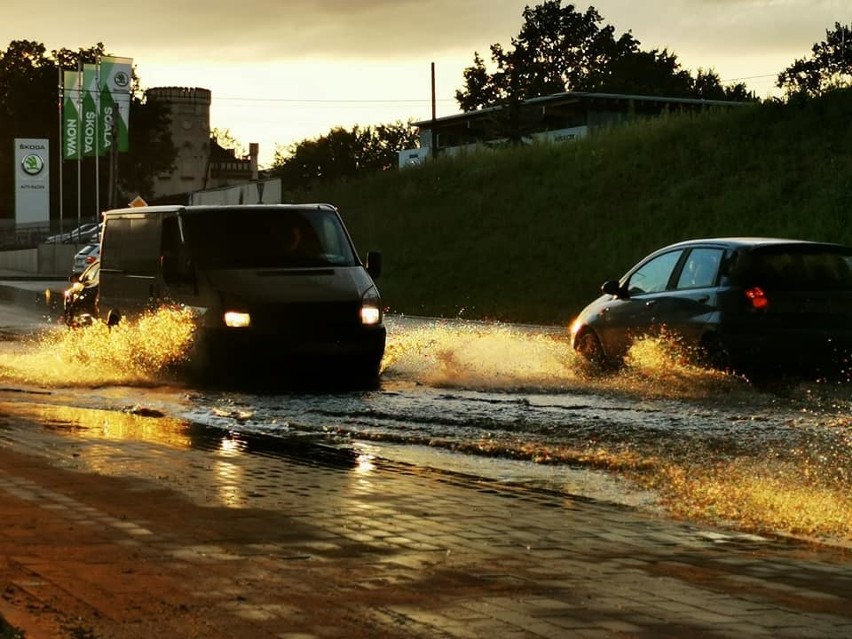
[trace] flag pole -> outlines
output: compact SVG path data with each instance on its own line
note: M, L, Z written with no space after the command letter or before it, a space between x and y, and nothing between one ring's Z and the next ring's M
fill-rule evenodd
M60 65L57 65L58 77L58 121L59 125L58 130L58 145L59 152L58 156L59 162L59 234L62 235L63 231L63 213L64 209L63 180L64 151L63 140L63 119L64 97L64 77L63 70Z
M82 49L78 58L78 80L76 89L77 91L77 104L78 132L82 132L82 128L83 124L82 117L83 89L83 72ZM77 157L77 226L81 226L82 202L81 191L82 159L83 153L81 147Z
M101 79L101 59L98 55L96 66L95 97L95 165L95 220L100 220L100 156L102 140L101 129L101 97L100 93Z

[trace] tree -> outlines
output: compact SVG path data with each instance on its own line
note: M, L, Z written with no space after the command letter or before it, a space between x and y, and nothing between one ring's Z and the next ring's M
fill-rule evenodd
M651 95L673 97L693 97L693 80L689 72L681 68L676 56L666 50L642 51L636 48L614 58L607 64L595 69L590 70L586 84L589 90L600 92Z
M788 95L801 94L815 96L823 93L832 88L852 85L852 24L846 26L836 22L833 30L826 30L826 39L813 45L811 58L798 59L778 75L776 86L785 90Z
M64 195L64 211L77 211L77 170L82 177L79 197L84 217L95 217L98 213L94 202L108 203L109 185L106 179L101 179L100 190L96 199L93 179L95 159L91 158L65 163L63 172L59 170L61 143L58 130L59 112L59 74L61 69L75 69L84 63L95 63L106 54L102 42L88 49L72 50L64 48L47 53L43 44L27 40L18 40L10 43L6 51L0 52L0 175L7 176L0 183L0 219L14 217L13 176L13 139L20 137L47 138L52 150L50 173L52 198L51 219L59 218L59 191ZM168 115L155 106L141 101L138 78L134 72L131 103L130 152L118 155L118 185L122 197L131 197L137 194L148 195L155 176L170 169L177 155L168 133ZM63 177L63 189L58 188L60 173ZM101 159L106 174L107 160Z
M394 169L398 166L398 152L417 145L417 136L410 123L397 122L392 124L362 127L356 125L350 131L340 127L333 128L326 135L296 143L286 149L276 148L271 174L280 177L285 185L291 188L300 188L308 190L319 183L329 183L361 175Z
M496 104L501 97L500 92L492 77L485 68L485 64L479 53L475 52L473 65L463 71L466 91L456 91L455 96L457 102L462 111L468 112Z
M223 149L233 150L236 157L244 157L248 156L248 150L246 146L237 140L228 128L222 128L214 127L211 131L210 135Z
M155 176L166 174L173 170L177 152L172 140L169 126L171 117L167 106L160 101L144 102L135 95L130 104L129 152L118 154L119 171L118 187L128 202L137 194L149 199L153 194Z
M568 91L602 92L697 98L731 98L749 95L744 85L725 88L715 73L700 71L696 78L681 67L676 55L666 50L643 51L630 31L617 36L612 26L604 25L601 15L591 6L584 12L578 12L572 3L563 7L560 0L545 0L541 5L524 8L522 29L508 50L499 44L491 44L491 59L496 69L492 74L488 72L478 52L474 54L474 63L464 71L465 87L455 93L456 101L464 112L486 107L516 104L528 99Z
M592 6L584 13L575 12L574 5L561 6L561 0L547 0L542 4L530 9L528 5L523 12L524 23L518 36L512 39L512 48L507 50L500 44L491 44L491 59L497 70L488 75L481 57L475 52L474 65L464 71L466 87L456 92L456 99L462 109L468 111L497 104L511 97L526 99L571 90L585 90L585 83L590 69L602 66L615 54L635 46L631 34L626 34L615 41L613 27L599 28L602 18Z

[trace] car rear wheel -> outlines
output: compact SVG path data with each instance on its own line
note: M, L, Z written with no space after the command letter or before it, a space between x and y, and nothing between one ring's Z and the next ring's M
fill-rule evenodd
M732 368L730 353L717 335L708 335L703 338L699 347L698 358L699 364L705 367L725 372L729 372Z

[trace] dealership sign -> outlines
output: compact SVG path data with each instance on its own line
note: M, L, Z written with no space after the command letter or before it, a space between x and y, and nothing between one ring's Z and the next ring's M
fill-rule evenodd
M28 139L18 138L14 140L15 164L15 208L17 224L34 223L49 222L50 193L49 174L49 141L45 139Z

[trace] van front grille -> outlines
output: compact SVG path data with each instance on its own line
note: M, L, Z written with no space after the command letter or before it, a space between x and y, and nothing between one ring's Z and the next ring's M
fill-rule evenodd
M277 304L252 313L253 323L258 330L265 330L276 331L296 329L309 332L325 331L330 329L360 326L360 302L349 302L297 303Z

